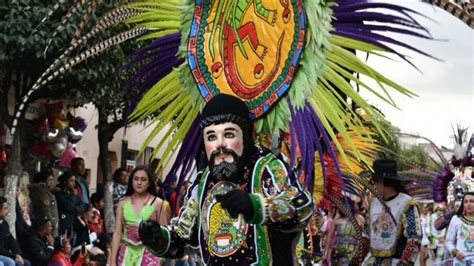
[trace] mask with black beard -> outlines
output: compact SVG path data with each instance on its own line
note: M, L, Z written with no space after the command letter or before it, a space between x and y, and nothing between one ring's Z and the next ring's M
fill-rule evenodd
M210 163L209 167L211 172L213 176L219 180L224 179L231 179L236 177L240 174L243 167L242 157L237 155L237 153L231 149L225 148L220 148L211 152L210 159ZM216 166L215 161L215 157L221 153L230 154L233 158L233 162L228 162L224 160Z

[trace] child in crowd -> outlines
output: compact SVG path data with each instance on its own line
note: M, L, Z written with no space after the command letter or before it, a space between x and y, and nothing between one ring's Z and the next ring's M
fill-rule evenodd
M95 192L97 193L92 194L91 199L92 207L90 212L86 218L86 219L88 223L89 231L97 233L95 234L100 234L104 233L104 223L100 210L102 210L104 206L104 201L102 193L101 193Z
M82 265L82 264L85 259L86 255L85 251L81 251L81 252L77 259L73 263L70 258L71 250L72 249L69 237L67 237L67 231L66 234L60 236L56 238L55 243L55 250L52 257L49 262L48 266L78 266Z

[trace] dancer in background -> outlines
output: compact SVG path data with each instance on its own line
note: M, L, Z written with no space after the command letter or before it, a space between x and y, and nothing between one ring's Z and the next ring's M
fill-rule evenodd
M146 166L137 166L132 172L129 179L127 191L118 203L116 213L116 226L112 242L112 246L111 265L131 265L135 266L140 265L147 266L160 265L160 258L153 256L144 246L138 235L138 225L140 221L152 220L164 225L168 224L171 217L171 210L168 203L156 196L156 186L152 170Z
M397 168L396 161L391 159L379 159L374 162L373 166L374 172L372 176L378 191L382 194L385 201L390 210L389 214L378 199L374 198L371 204L369 212L370 244L370 249L372 257L369 260L369 265L384 265L388 263L387 265L413 265L418 255L421 243L422 236L421 225L419 215L419 210L415 200L405 193L400 178L397 173Z
M359 259L363 260L367 252L366 248L362 258L354 258L354 256L358 247L357 230L348 217L343 214L343 212L336 210L337 214L335 219L331 226L328 237L332 240L330 242L332 245L332 255L325 256L332 259L330 260L333 265L356 265L361 263L361 261L355 261L355 259ZM359 203L361 199L359 198L354 200L348 198L348 204L352 205L355 211L354 217L356 220L360 230L365 226L365 218L360 213ZM367 239L367 234L365 233L362 235Z
M446 237L445 245L449 252L453 257L453 265L472 265L474 262L474 244L472 239L474 238L474 192L466 192L463 197L461 205L456 215L451 220Z
M435 227L435 221L444 215L444 213L446 210L445 206L441 204L436 204L435 210L428 218L426 228L426 235L429 241L429 243L427 246L428 249L433 262L435 263L440 262L443 258L445 237L446 233L446 229L438 230Z

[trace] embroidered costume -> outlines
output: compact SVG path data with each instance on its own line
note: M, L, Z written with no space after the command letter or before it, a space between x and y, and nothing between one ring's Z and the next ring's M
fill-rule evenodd
M194 184L189 188L186 202L179 216L170 226L162 227L165 239L161 250L153 251L157 256L182 258L185 245L189 243L199 244L204 265L269 265L273 263L281 265L292 265L294 252L292 247L297 235L303 228L312 211L312 203L309 195L303 192L294 179L287 179L288 173L284 164L270 152L259 149L248 166L256 165L247 169L243 179L232 181L220 181L213 177L207 169L199 173ZM252 203L257 211L249 222L240 215L237 219L232 219L225 211L216 200L216 195L224 193L234 188L238 188L252 194Z
M417 221L419 218L419 211L415 201L408 195L400 192L396 197L390 200L386 201L391 210L393 215L397 221L396 225L388 214L384 211L378 199L374 199L370 207L370 249L372 256L376 258L376 262L391 258L404 259L410 261L414 261L418 253L421 242L421 227Z
M368 265L385 265L386 262L392 265L397 265L397 263L414 263L419 252L422 236L422 232L419 212L419 208L415 200L408 195L398 191L395 195L385 200L386 207L377 199L373 199L369 209L369 220L367 224L369 228L371 258ZM384 188L391 187L397 191L401 181L396 170L396 161L389 159L379 159L374 162L374 172L372 176L375 179L382 180Z
M335 233L334 246L332 258L332 262L336 265L349 265L352 261L354 254L358 244L357 238L355 237L356 231L353 225L345 218L343 223L339 223L335 225Z
M198 173L193 183L188 189L186 199L178 217L173 220L170 226L162 226L152 221L143 221L140 226L140 237L145 245L156 255L168 258L179 258L183 256L184 249L187 244L199 247L203 265L293 265L295 261L295 250L298 239L313 211L313 202L310 194L302 188L294 175L288 171L286 165L268 150L263 149L254 144L252 133L253 124L249 118L249 110L245 103L236 97L224 94L218 94L203 108L201 124L208 164L203 170Z
M466 217L454 215L451 221L447 233L446 238L446 242L445 246L451 254L456 250L463 252L467 256L462 260L453 257L453 266L459 266L470 265L474 264L474 257L472 256L474 252L474 221L469 221Z

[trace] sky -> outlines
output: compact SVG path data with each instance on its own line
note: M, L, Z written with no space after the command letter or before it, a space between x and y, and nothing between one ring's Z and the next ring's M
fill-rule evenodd
M413 1L398 2L427 16L436 22L421 17L417 20L428 29L435 40L425 40L417 38L397 35L390 35L393 37L408 43L443 61L440 61L404 50L401 50L412 57L411 61L415 64L420 71L399 59L395 62L373 56L369 57L367 63L388 77L416 93L418 97L410 98L395 92L391 94L401 110L394 108L378 99L362 92L364 98L381 110L392 124L400 128L402 132L417 133L433 141L438 147L443 146L451 149L454 145L452 125L456 128L457 123L468 128L469 137L474 131L474 45L474 31L461 21L443 10L424 3L417 3Z

